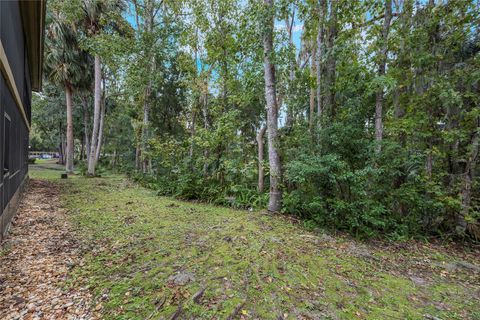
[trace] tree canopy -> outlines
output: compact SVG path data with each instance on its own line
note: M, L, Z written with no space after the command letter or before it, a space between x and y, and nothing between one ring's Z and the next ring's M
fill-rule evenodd
M243 208L264 208L301 217L308 226L343 230L361 237L380 236L402 239L418 236L440 236L480 240L480 182L478 173L480 110L480 9L475 1L431 1L254 0L128 0L78 0L66 2L51 0L49 4L46 50L46 83L43 94L34 98L32 148L62 149L70 127L72 140L66 152L76 159L80 169L94 175L96 167L123 172L161 194ZM65 88L72 91L71 127L66 125L64 100Z

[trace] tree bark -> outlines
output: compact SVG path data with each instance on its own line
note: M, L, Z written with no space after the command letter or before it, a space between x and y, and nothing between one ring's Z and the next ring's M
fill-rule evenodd
M288 15L285 20L285 24L288 34L290 48L295 48L293 41L293 29L295 18L295 9L293 9L292 14L291 21ZM291 103L288 103L287 106L286 125L285 123L286 128L292 128L294 121L293 109ZM290 62L289 75L289 86L292 86L295 78L295 72L296 62L294 57ZM279 109L282 105L278 105Z
M88 105L88 101L87 97L83 96L82 99L83 105L83 109L84 131L85 149L85 153L87 161L88 161L90 152L90 143L88 123L89 123Z
M204 92L202 93L203 99L203 106L202 110L203 114L204 128L206 131L209 127L209 123L208 106L208 88L207 79L205 79L204 84L204 89L203 87ZM203 174L204 177L207 177L208 173L208 162L209 152L208 148L205 148L203 153L204 157Z
M392 15L392 0L385 0L385 15L384 22L382 30L380 47L378 69L378 76L381 77L385 75L387 54L388 50L388 37ZM382 87L377 89L376 95L375 118L375 137L377 145L376 150L377 154L381 152L381 145L383 138L383 110L384 92Z
M226 111L228 107L228 89L227 85L228 77L228 67L227 56L227 52L226 48L223 48L223 59L224 59L222 63L223 74L222 79L222 103L223 111Z
M328 56L327 54L326 71L326 87L327 91L325 99L325 105L324 107L332 118L334 118L336 114L335 97L336 68L336 57L334 52L334 48L337 35L337 0L331 0L331 9L329 22L327 48Z
M194 139L196 131L196 126L195 128L196 122L196 113L195 106L192 107L191 115L190 134L190 140L191 138L189 149L189 160L190 166L193 162L193 158L195 143L194 144ZM198 99L201 100L201 98Z
M68 83L65 87L66 98L67 116L67 137L66 160L66 173L73 173L74 167L74 148L73 125L73 102L72 100L73 92L71 87Z
M95 152L95 166L98 162L100 157L102 144L103 140L104 122L105 115L106 109L105 101L105 97L103 95L101 106L100 120L99 127L99 131L97 144Z
M85 151L85 141L86 140L82 139L81 144L80 154L79 159L80 161L83 160Z
M310 67L311 75L317 74L317 90L312 86L310 89L309 113L309 125L310 131L313 127L313 124L315 116L315 96L317 93L317 100L318 98L318 91L319 93L318 86L319 85L318 78L318 73L316 74L316 65L319 65L316 61L316 55L315 57L316 50L314 45L312 45L312 53L310 59L311 60ZM318 103L317 101L317 114L318 112Z
M476 164L479 156L480 122L480 117L477 117L476 122L476 129L473 135L471 145L471 153L467 162L465 171L463 184L461 196L461 209L460 213L456 216L456 228L457 234L461 235L461 236L465 235L466 230L468 225L467 219L471 206L472 186L474 179Z
M149 79L145 88L144 91L143 118L141 142L141 148L140 155L142 171L144 173L148 173L150 166L150 162L147 151L148 147L149 132L150 114L150 103L152 87L152 81L153 80ZM144 31L150 34L154 33L153 32L155 15L155 1L149 1L145 4L144 19L145 22ZM155 56L153 51L149 52L147 67L149 69L144 72L154 74L156 65L155 60Z
M467 230L468 224L467 218L469 214L471 207L472 185L474 181L476 165L479 155L480 126L480 116L475 119L476 123L475 130L472 137L471 148L471 153L466 165L463 184L461 195L461 200L462 200L460 213L456 217L456 231L459 236L464 236ZM480 93L480 88L477 82L476 88L477 94ZM480 1L477 1L477 9L480 9ZM478 240L478 228L475 235ZM480 25L477 24L477 32L480 28Z
M191 119L190 136L191 142L190 140L189 155L189 166L193 171L193 159L195 144L194 138L196 133L196 124L197 110L195 102L192 104L191 115ZM195 42L194 51L194 60L196 64L198 60L198 51L197 42ZM201 90L200 90L198 98L198 106L201 110L203 96ZM194 82L198 81L201 74L201 69L199 72L198 68L195 74ZM198 42L198 28L195 32L196 39Z
M90 150L88 165L88 175L93 176L95 175L95 168L96 164L95 157L95 152L98 138L100 117L101 107L101 66L100 58L97 54L95 57L94 72L95 83L94 88L94 115L92 133L91 139Z
M59 161L58 163L62 165L65 165L65 155L64 136L62 123L60 123L59 128L59 143L58 147L59 153Z
M149 121L149 116L150 110L149 101L151 89L151 81L149 81L145 90L144 102L143 109L143 121L142 126L141 149L141 164L143 173L147 173L148 169L148 160L146 155L146 151L148 143L148 137L149 129L148 131Z
M111 164L112 168L115 168L116 164L117 155L117 151L118 150L114 149L113 154L111 161Z
M141 167L141 136L140 134L136 134L136 141L137 139L135 154L135 167L137 171L140 171Z
M317 85L316 89L317 109L317 116L320 117L322 112L323 107L322 102L322 65L321 61L323 57L323 50L324 26L324 19L326 12L326 0L319 0L319 24L317 33L316 46L317 46L316 51L316 56L315 54L315 49L312 54L312 60L315 56L316 70L316 81Z
M262 126L262 127L259 131L256 137L258 148L258 185L257 189L259 193L263 193L264 189L264 137L266 129L266 126Z
M413 7L413 0L408 0L403 2L403 6L400 21L400 34L401 32L399 51L398 49L397 68L402 70L411 68L411 62L409 58L409 52L406 47L406 40L409 35L411 24L411 18ZM394 116L396 120L402 119L405 115L405 109L401 99L407 92L407 85L408 81L405 72L402 72L396 88L395 89L393 96ZM406 143L405 133L401 132L399 135L400 144L404 147ZM397 9L400 5L396 2L395 2Z
M58 145L59 158L58 163L58 164L62 165L65 164L64 157L63 145L63 141L61 141Z
M278 149L279 145L278 130L278 115L276 93L275 67L272 62L273 46L274 12L274 0L263 0L269 15L266 21L265 29L263 37L264 55L265 97L266 95L267 111L268 149L270 169L270 186L268 210L274 212L280 212L282 196L280 189L281 177L281 166L280 157Z

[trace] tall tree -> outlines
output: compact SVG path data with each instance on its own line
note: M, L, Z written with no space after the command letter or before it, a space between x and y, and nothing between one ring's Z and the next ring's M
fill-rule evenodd
M324 23L326 12L326 0L319 0L319 4L318 9L319 13L318 22L317 38L316 39L316 55L314 54L315 50L313 50L312 59L315 59L316 67L316 82L317 86L316 88L317 110L317 115L320 116L323 110L322 103L322 62L324 51L323 47L324 35L325 30Z
M467 218L469 215L471 209L472 195L472 187L474 182L476 165L479 157L480 124L480 117L475 118L475 125L470 147L470 154L467 161L464 175L463 184L461 192L461 208L460 213L456 215L456 230L459 235L464 236L468 226L468 222ZM479 233L478 229L473 228L474 233Z
M95 163L98 163L100 156L103 139L104 127L105 123L106 105L106 90L103 90L103 93L101 99L101 108L100 113L99 128L98 132L99 131L95 153ZM105 81L103 81L103 86L105 89Z
M293 40L293 29L295 25L295 6L293 6L291 10L287 7L287 13L285 19L285 27L287 31L289 47L290 51L295 51L295 46ZM295 55L291 54L290 55L289 73L288 82L288 86L291 87L294 85L296 66L296 62ZM286 122L285 126L290 129L292 127L294 120L294 114L292 103L288 103L287 106ZM292 91L290 87L288 91ZM278 106L281 107L281 105Z
M275 66L273 62L274 51L273 44L274 21L275 13L274 0L264 0L266 12L265 24L263 28L264 66L265 88L265 94L267 106L267 124L268 148L270 171L270 186L268 210L274 212L278 212L281 208L282 194L280 189L281 179L281 165L279 151L278 116L277 97L276 89Z
M152 81L149 77L144 89L143 108L143 116L141 144L141 149L140 153L141 159L141 164L143 173L147 173L149 169L149 160L147 156L147 151L149 134L150 116L150 109L152 86ZM156 2L153 0L145 0L143 8L143 32L146 39L151 42L153 40L152 35L154 28L154 21L159 9L156 6ZM155 56L152 51L148 50L146 67L147 65L147 72L154 71L155 63ZM136 7L140 6L135 2ZM141 28L140 24L137 28Z
M92 49L94 57L94 105L93 122L90 147L91 151L88 160L88 166L87 173L91 176L95 176L96 160L96 151L99 145L98 137L99 137L101 110L102 84L102 74L101 51L102 51L101 44L95 43L96 38L100 36L102 31L115 30L120 30L121 19L119 19L119 14L123 9L123 1L119 0L99 1L101 0L82 0L82 13L79 18L90 40L90 48Z
M480 202L478 154L478 79L480 43L478 33L479 10L472 1L405 1L273 0L198 0L186 1L132 0L129 8L136 22L128 25L129 34L113 32L112 20L108 14L86 14L82 7L83 28L77 25L75 36L85 49L98 56L88 64L103 70L103 84L95 88L107 94L107 114L101 98L94 118L93 111L83 114L85 125L81 127L82 110L68 112L70 127L88 129L87 134L68 135L69 139L89 139L89 155L109 154L117 169L130 170L135 168L164 194L223 203L244 207L263 203L262 189L270 188L268 210L284 211L361 235L387 234L396 237L434 234L479 237L478 206ZM87 104L93 101L93 80L89 79L87 86L57 80L56 89L47 91L48 110L58 110L54 118L44 114L46 133L36 135L52 144L65 146L66 127L62 120L67 113L54 108L55 104L75 105L88 87ZM69 1L51 0L52 6L79 4L104 12L115 0L83 0ZM315 119L321 115L321 126L315 126ZM287 31L276 29L284 21ZM61 137L50 140L48 132ZM39 137L34 145L42 145Z
M337 63L336 50L336 43L338 31L338 14L339 4L338 0L330 0L330 10L329 15L327 41L326 40L327 49L326 47L327 56L325 70L326 68L326 80L325 109L326 107L330 117L334 117L336 113L335 99L336 91L335 87L336 79L336 67ZM320 10L323 12L325 10Z
M102 80L101 71L101 59L99 53L95 51L94 58L94 105L93 122L90 146L90 150L87 169L88 175L93 176L95 175L96 160L95 158L98 141L101 105L101 84ZM94 37L101 31L101 16L105 9L104 4L96 0L83 0L83 5L82 9L84 14L82 18L85 28L89 37Z
M311 49L310 64L310 70L312 77L316 74L316 89L312 82L311 84L309 101L309 128L312 130L315 116L315 97L317 97L317 114L319 115L321 112L321 101L319 107L318 102L321 98L321 72L319 78L318 67L321 65L317 62L318 58L316 54L317 51L314 44Z
M385 76L387 56L388 52L388 38L392 16L392 0L385 0L385 6L384 21L381 33L379 44L379 52L377 57L378 61L378 69L377 74L380 79ZM384 93L383 83L382 82L376 92L375 115L375 138L377 145L376 152L379 153L381 152L381 145L383 138L384 127L383 120L383 115Z
M93 122L90 147L90 152L88 160L88 175L93 176L95 175L96 159L96 154L99 132L100 125L101 103L101 63L99 55L95 55L94 70L94 107Z
M66 173L73 173L74 169L74 144L73 121L73 94L75 87L81 80L82 76L86 73L84 60L85 56L79 47L73 26L58 16L51 15L48 19L51 19L47 34L47 47L48 49L45 62L47 75L51 81L63 87L65 91L67 116L67 135L66 160Z

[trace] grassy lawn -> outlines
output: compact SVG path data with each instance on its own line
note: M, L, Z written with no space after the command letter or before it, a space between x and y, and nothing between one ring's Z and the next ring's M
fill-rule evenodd
M161 319L165 318L210 319L368 319L480 319L480 280L477 270L469 269L467 262L479 264L476 253L454 253L436 246L412 242L408 246L363 244L347 238L309 232L284 218L259 212L251 212L179 201L157 196L151 191L140 187L117 175L108 175L101 178L86 178L75 176L65 180L60 179L60 171L53 165L42 165L31 167L30 176L35 179L46 179L60 185L62 191L61 200L80 238L85 255L84 263L73 268L69 286L88 286L96 296L94 308L106 319ZM468 267L461 267L458 260Z

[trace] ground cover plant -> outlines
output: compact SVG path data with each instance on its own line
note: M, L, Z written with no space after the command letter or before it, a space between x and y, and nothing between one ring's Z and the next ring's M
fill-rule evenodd
M460 252L457 248L412 241L404 243L360 242L346 236L333 236L326 233L308 231L301 225L281 216L261 211L239 210L199 203L179 201L169 197L159 197L151 190L142 187L120 175L111 174L100 178L71 177L66 180L59 179L59 173L47 164L30 171L32 178L50 181L60 189L60 202L68 211L67 215L80 242L84 260L72 269L67 287L86 286L95 294L92 306L104 319L159 319L164 318L237 319L382 319L386 318L411 319L474 319L480 316L478 297L480 292L478 251Z

